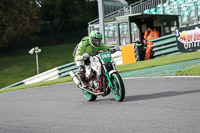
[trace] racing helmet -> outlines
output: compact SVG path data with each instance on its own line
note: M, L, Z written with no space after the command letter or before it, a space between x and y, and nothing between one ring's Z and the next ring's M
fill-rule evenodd
M92 31L89 36L89 41L92 46L96 48L98 48L99 47L102 40L102 34L98 31Z

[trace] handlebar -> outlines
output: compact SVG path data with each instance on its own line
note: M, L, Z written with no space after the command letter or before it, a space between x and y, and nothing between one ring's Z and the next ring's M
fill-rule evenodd
M109 52L113 52L114 53L118 51L123 51L121 50L107 49L109 50L103 51L93 52L93 53L89 55L91 56L95 56L99 54L100 53Z

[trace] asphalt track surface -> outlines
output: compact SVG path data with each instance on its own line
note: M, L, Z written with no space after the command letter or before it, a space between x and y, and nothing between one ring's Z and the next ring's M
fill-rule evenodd
M126 97L124 102L116 102L111 94L109 96L103 97L99 96L95 102L88 102L85 100L81 91L75 87L74 83L69 83L29 89L4 93L0 93L0 133L97 133L158 133L200 133L200 77L181 78L167 77L159 77L157 78L146 78L124 79L126 90Z

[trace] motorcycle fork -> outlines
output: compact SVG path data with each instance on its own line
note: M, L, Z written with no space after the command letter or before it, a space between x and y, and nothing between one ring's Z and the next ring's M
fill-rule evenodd
M100 75L99 80L99 89L101 92L102 88L102 77Z
M113 85L109 76L108 72L105 73L111 87L113 90Z
M107 78L112 89L114 89L113 85L111 81L111 79L107 70L105 67L105 65L103 65L104 70Z
M106 92L105 85L105 77L103 75L102 80L103 90L104 94Z

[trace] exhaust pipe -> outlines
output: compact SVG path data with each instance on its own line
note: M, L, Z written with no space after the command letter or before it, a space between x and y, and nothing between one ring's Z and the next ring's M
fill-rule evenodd
M79 88L92 94L97 95L103 95L104 93L105 92L100 92L96 93L87 89L80 86L79 87Z
M73 71L70 71L69 73L76 85L79 86L80 85L80 81L77 77Z

